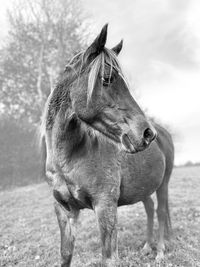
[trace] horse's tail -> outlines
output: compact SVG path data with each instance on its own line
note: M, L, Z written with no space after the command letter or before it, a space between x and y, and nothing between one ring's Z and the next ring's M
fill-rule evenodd
M36 129L35 136L35 142L38 154L37 152L37 154L39 158L40 163L39 166L39 174L41 178L45 178L46 176L46 162L47 152L46 148L45 133L43 129L43 126L42 128L40 124Z
M172 226L169 207L168 197L167 196L166 207L166 214L165 225L166 233L167 237L170 237L172 233Z
M45 136L46 136L46 120L48 109L48 107L50 99L51 93L47 100L45 104L44 110L41 117L41 121L40 124L37 129L37 140L38 146L40 153L40 159L42 164L40 165L42 166L41 175L42 177L46 178L46 164L47 152Z
M47 178L46 177L46 162L47 152L46 147L45 136L42 136L41 141L40 147L41 155L41 168L42 166L41 173L41 177Z

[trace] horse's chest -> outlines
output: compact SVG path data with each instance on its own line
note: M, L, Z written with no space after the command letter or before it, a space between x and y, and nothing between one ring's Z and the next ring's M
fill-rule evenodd
M112 197L118 199L119 195L120 179L120 174L119 170L120 170L118 163L113 162L109 161L106 162L102 160L101 162L94 158L91 160L85 160L76 164L70 172L65 175L68 188L74 200L80 208L92 208L95 202L97 202L99 198L104 197Z

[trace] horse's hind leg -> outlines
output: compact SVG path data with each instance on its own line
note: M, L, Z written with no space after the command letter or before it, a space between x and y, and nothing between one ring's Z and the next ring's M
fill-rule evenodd
M69 211L67 210L57 202L55 202L55 210L57 217L60 230L61 238L61 258L62 260L61 267L70 267L72 257L73 253L75 238L75 229L79 211L75 210Z
M145 244L142 250L144 254L147 254L151 252L151 245L153 242L153 232L154 214L154 203L151 197L147 197L143 202L147 216L147 239Z
M164 228L170 224L168 223L169 219L168 200L168 180L167 182L165 177L163 181L163 182L156 192L157 196L158 207L157 208L157 213L159 226L158 237L157 252L156 261L159 261L163 259L164 257L165 246L164 241L164 234L165 230L169 230Z

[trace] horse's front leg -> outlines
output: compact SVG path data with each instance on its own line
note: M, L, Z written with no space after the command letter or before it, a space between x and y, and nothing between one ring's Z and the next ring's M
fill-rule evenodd
M57 202L55 202L54 207L55 205L55 210L57 217L60 230L61 240L61 245L60 249L61 253L61 258L62 262L61 263L61 267L70 267L72 258L75 240L76 223L78 218L79 212L78 210L71 210L69 211L65 209L62 205Z
M117 245L117 204L110 200L105 201L105 200L101 202L95 207L96 218L97 216L97 221L99 226L102 245L102 266L107 267L115 267L117 263L118 254Z

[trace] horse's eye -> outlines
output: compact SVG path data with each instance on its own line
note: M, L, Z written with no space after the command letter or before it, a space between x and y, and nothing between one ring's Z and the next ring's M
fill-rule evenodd
M107 87L108 86L113 82L114 78L113 76L110 76L106 77L102 77L103 86Z

